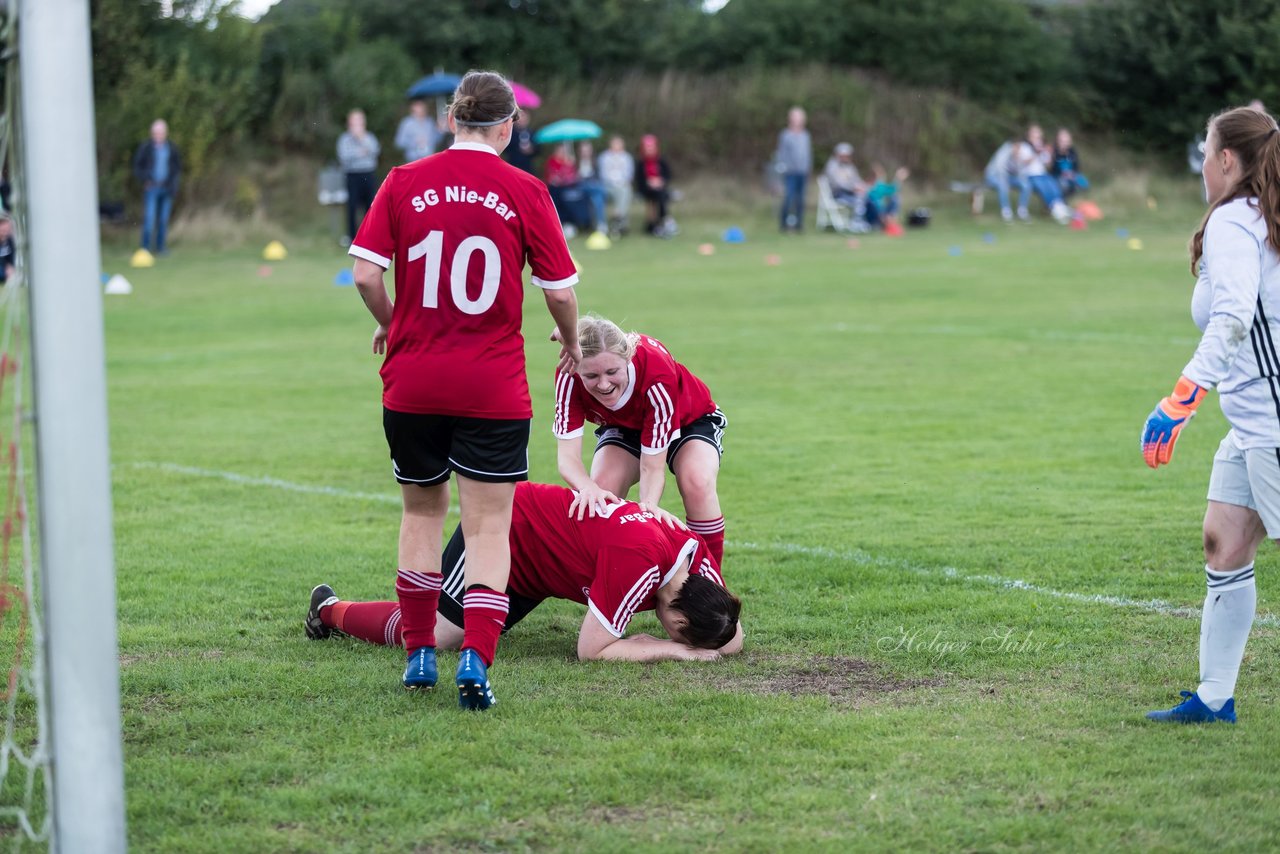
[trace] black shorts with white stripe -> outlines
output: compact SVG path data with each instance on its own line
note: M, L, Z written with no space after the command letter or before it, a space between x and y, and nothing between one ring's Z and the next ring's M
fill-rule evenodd
M384 429L397 482L427 487L447 482L451 472L479 481L498 483L528 481L528 443L530 432L530 419L488 419L432 414L403 413L384 408Z
M444 578L439 600L438 613L458 627L464 627L463 597L465 592L465 546L461 524L455 530L444 550L442 560L442 570ZM501 632L505 633L540 604L541 600L528 598L514 593L508 589L509 609Z
M723 438L727 423L727 419L723 412L718 408L712 412L680 427L680 436L668 445L667 452L667 465L674 475L674 462L679 451L688 441L701 441L712 445L720 456L724 455ZM640 431L605 425L595 430L597 441L595 452L609 445L621 447L638 459L641 455L641 444Z

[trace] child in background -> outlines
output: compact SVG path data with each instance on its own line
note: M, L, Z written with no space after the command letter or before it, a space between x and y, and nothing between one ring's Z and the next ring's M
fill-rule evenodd
M1089 183L1086 177L1080 173L1079 156L1074 146L1071 133L1066 128L1059 128L1051 156L1050 171L1058 182L1063 198L1067 199L1077 191L1088 189Z
M887 171L881 163L874 163L872 167L874 182L867 193L866 206L866 218L869 225L882 228L891 235L901 233L901 227L896 218L900 205L898 197L899 185L909 177L909 170L904 167L898 167L891 182L887 178Z

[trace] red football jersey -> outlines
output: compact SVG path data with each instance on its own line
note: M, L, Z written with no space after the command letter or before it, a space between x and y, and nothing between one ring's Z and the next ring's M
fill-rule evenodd
M610 633L621 638L634 613L655 608L655 594L692 555L691 571L705 575L723 587L719 570L703 542L692 533L671 528L631 501L609 506L605 515L578 521L567 514L575 493L566 487L524 482L516 484L510 539L512 560L508 586L512 592L532 599L561 598L584 603Z
M380 188L348 252L386 269L394 263L394 308L381 375L384 383L383 404L392 411L507 419L532 417L521 331L524 265L530 264L533 284L548 290L576 284L577 275L549 194L542 182L498 158L492 147L460 142L447 151L392 169Z
M715 411L716 406L706 385L672 357L668 350L656 339L641 334L634 356L628 364L628 385L616 405L608 408L591 395L576 374L556 374L556 408L553 431L558 439L573 439L583 434L584 421L640 431L642 452L649 454L659 453L680 436L680 427Z

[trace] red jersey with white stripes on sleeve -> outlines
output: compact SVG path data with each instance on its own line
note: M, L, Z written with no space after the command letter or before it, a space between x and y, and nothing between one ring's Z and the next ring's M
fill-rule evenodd
M533 284L544 289L568 288L577 282L577 273L545 184L502 160L490 146L459 142L446 151L392 169L381 186L348 252L388 270L394 261L394 307L382 370L384 406L392 411L516 420L532 416L521 331L524 266L531 266Z
M655 608L655 593L689 560L691 572L702 574L723 587L719 570L703 542L694 534L669 527L631 501L609 506L605 515L578 521L567 514L575 493L566 487L523 482L516 485L510 539L512 559L508 590L531 599L562 598L585 604L614 637L622 637L633 614Z
M634 355L628 365L628 386L616 405L606 406L593 397L576 374L556 373L556 407L553 431L558 439L571 439L582 435L585 420L599 425L620 427L640 431L642 453L653 454L665 451L668 445L680 436L680 427L715 411L716 406L706 385L672 357L663 344L650 336L640 335Z

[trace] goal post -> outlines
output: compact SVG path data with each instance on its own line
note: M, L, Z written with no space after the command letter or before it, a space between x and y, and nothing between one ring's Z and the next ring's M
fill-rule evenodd
M8 0L10 12L17 11L21 119L19 192L25 209L39 510L41 593L44 612L45 662L52 763L53 848L63 852L121 852L125 850L124 792L103 322L91 57L89 0Z

